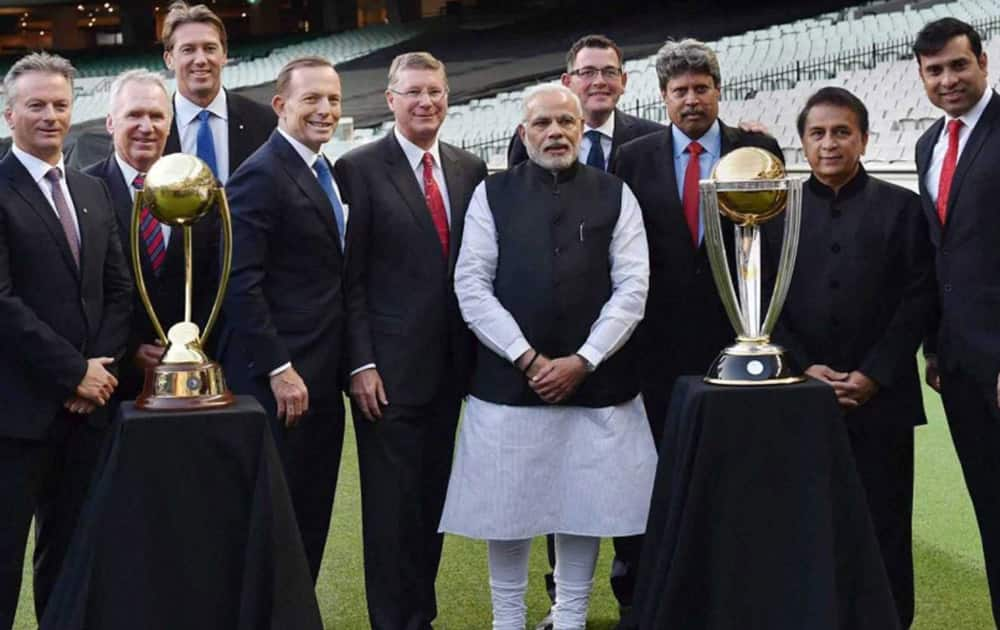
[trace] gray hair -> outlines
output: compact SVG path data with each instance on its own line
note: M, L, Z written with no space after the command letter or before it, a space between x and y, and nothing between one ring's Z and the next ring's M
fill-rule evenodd
M420 51L404 53L399 55L392 60L388 74L388 88L392 88L399 80L399 73L405 70L414 69L419 70L440 71L444 79L445 86L449 85L448 84L445 64L428 52Z
M578 116L582 118L583 114L582 105L578 96L571 90L565 86L559 83L547 83L532 86L526 89L523 96L522 105L522 122L528 122L529 107L533 100L544 94L556 93L565 95L575 106Z
M43 52L39 52L26 55L17 61L9 70L3 80L6 97L7 108L16 100L17 92L16 88L17 80L24 74L35 72L62 75L68 82L72 93L74 77L77 71L68 60L60 56Z
M721 76L719 63L716 55L711 48L699 40L688 38L678 42L669 40L661 47L656 56L655 65L661 91L666 89L667 82L678 76L689 73L706 74L713 78L716 88L721 87Z
M110 100L109 98L110 112L113 114L115 110L115 106L124 87L131 83L144 83L154 85L161 89L169 102L170 98L169 92L161 75L144 69L132 69L123 72L116 76L111 85L110 90ZM172 107L170 111L172 114Z

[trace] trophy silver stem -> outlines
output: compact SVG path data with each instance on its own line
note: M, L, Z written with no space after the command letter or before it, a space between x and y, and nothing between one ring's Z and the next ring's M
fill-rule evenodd
M728 258L722 234L721 219L717 199L716 182L704 179L700 184L700 209L704 230L705 246L716 286L725 311L739 338L747 336L746 328L729 272Z
M185 299L184 322L192 322L193 282L193 257L192 234L192 229L190 225L184 225L182 229L183 231L183 238L185 262Z
M760 229L758 225L735 226L737 261L737 268L740 278L738 285L740 293L741 314L744 319L745 339L757 339L761 337L761 282Z

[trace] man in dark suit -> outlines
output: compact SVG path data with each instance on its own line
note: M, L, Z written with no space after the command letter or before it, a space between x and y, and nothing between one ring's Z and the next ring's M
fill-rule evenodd
M401 54L391 63L386 99L395 119L395 129L380 140L351 151L337 162L336 169L352 211L346 284L352 411L357 435L363 511L365 568L369 616L374 630L429 630L437 612L434 586L443 538L437 531L447 487L460 406L469 382L474 339L462 320L453 289L453 270L461 239L465 212L475 186L487 175L483 161L437 139L447 111L447 82L444 65L428 53Z
M788 295L773 338L791 354L806 374L833 386L843 411L854 458L864 488L902 628L909 628L914 616L914 592L911 524L913 493L914 426L926 422L915 355L936 309L936 292L933 277L933 256L918 196L913 192L869 176L859 161L868 141L868 113L863 103L846 89L828 86L811 95L796 123L812 175L804 186L798 252ZM784 227L782 219L764 225L770 262L764 273L776 271Z
M562 84L570 88L579 98L583 108L585 123L583 138L580 147L580 161L606 171L612 171L618 148L629 141L664 128L660 124L630 115L617 109L616 105L624 92L628 77L624 71L622 51L614 41L604 35L592 34L578 39L566 54L567 71L561 77ZM529 159L525 147L519 135L515 132L508 147L508 166L512 167Z
M782 157L777 142L769 136L728 126L718 119L721 77L715 52L699 41L688 39L678 42L668 41L657 54L656 66L661 92L671 124L666 129L629 142L618 151L614 172L626 182L634 192L642 209L649 247L650 285L645 317L636 333L641 351L642 393L655 444L659 447L674 380L682 374L704 374L717 354L735 338L715 286L704 242L704 227L700 221L697 180L707 178L722 155L742 146L758 146ZM723 218L723 232L728 251L732 251L732 226ZM629 555L635 567L641 543L636 540L631 551L619 550L619 556Z
M110 110L105 124L113 139L113 152L103 160L87 168L84 172L104 181L113 200L123 252L129 252L131 223L134 201L143 185L146 173L162 154L172 116L169 96L160 75L142 70L130 70L117 77L110 90ZM155 311L165 327L184 320L185 263L181 231L159 223L154 217L142 218L140 239L141 263L143 278ZM125 358L118 375L120 383L115 395L117 401L136 399L142 388L146 370L158 364L164 350L157 337L148 315L136 291ZM218 216L214 213L194 224L192 229L194 274L192 320L203 326L209 315L218 285Z
M276 124L274 112L265 106L222 88L221 73L227 61L227 34L222 20L203 4L189 6L184 2L174 2L169 8L162 27L161 38L164 45L164 60L167 67L175 72L177 88L173 101L174 115L165 150L166 154L181 152L196 155L207 163L222 184L226 184L230 175L259 147L267 140Z
M1000 408L998 404L998 375L1000 371L1000 335L996 334L1000 313L1000 220L997 204L1000 196L1000 180L995 173L1000 154L1000 99L989 86L986 55L979 34L969 25L950 17L927 24L917 37L913 48L928 99L946 114L923 134L916 146L916 160L921 196L935 254L940 303L940 323L935 335L925 343L928 383L941 393L950 429L979 524L995 620L1000 625L1000 483Z
M0 530L0 628L11 628L18 601L26 539L31 521L35 517L34 595L37 618L41 618L77 521L108 419L105 406L118 381L109 370L124 352L131 301L131 282L119 242L111 200L100 181L65 167L61 148L71 120L74 68L63 58L41 53L26 56L14 64L4 79L7 100L4 115L13 137L13 147L0 163L0 322L0 395L6 411L0 430L0 502L6 507Z
M348 213L321 147L333 136L341 113L341 85L331 62L319 57L304 57L289 62L278 75L273 103L279 122L270 139L237 170L227 187L233 215L233 264L225 303L226 325L218 346L222 363L233 392L253 395L273 417L272 429L281 454L293 504L314 582L318 575L328 531L345 428L341 381L341 352L345 322L343 289L344 241Z

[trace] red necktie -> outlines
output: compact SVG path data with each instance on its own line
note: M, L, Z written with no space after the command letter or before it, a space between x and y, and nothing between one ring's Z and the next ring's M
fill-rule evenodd
M948 204L953 177L956 170L960 129L963 124L961 120L956 119L948 122L948 145L943 162L939 180L937 202L936 206L939 219L943 226L946 221Z
M140 232L143 240L153 273L158 276L166 255L166 249L160 222L153 216L148 207L144 203L140 212ZM132 185L141 195L144 185L144 174L138 173L134 179Z
M449 229L444 202L439 188L433 176L433 157L429 152L425 152L422 160L423 166L423 178L425 199L437 232L445 259L449 254Z
M684 215L690 231L693 245L697 249L699 242L699 185L700 175L699 156L703 151L703 147L695 141L690 143L686 149L689 154L689 158L685 173L683 193L683 207Z

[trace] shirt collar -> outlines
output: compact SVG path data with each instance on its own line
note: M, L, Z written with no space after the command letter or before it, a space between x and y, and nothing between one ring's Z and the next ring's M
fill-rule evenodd
M139 173L138 171L124 160L121 157L116 151L114 155L116 161L125 181L127 189L131 192L133 191L133 182L135 178Z
M833 199L842 200L851 198L864 188L869 178L867 173L863 166L859 162L858 169L853 178L846 183L836 192L830 187L818 180L815 175L811 175L807 183L811 190L819 197Z
M203 108L183 96L179 91L175 92L174 99L177 120L180 125L187 126L196 118L202 109L206 109L216 116L223 120L228 120L226 91L221 88L215 98L210 102L208 106Z
M39 183L48 171L52 169L54 166L59 168L64 178L66 171L64 161L64 157L61 153L59 159L56 165L50 164L31 154L24 151L14 143L11 149L15 156L27 170L35 182Z
M978 122L993 95L993 89L987 88L977 103L967 112L961 116L957 117L970 132ZM957 118L946 115L946 123ZM947 123L942 130L942 134L947 134Z
M416 145L402 135L395 126L393 130L396 138L400 145L412 169L416 170L422 163L424 152L430 152L436 165L440 167L441 163L439 149L439 142L437 136L430 149L425 150Z
M312 168L316 160L320 155L293 137L284 130L279 127L276 129L289 143L300 157L304 160L308 167Z
M595 130L599 132L604 136L612 140L615 127L615 116L613 111L611 115L605 122L605 123L598 127L592 127L586 124L584 126L584 133L587 133L588 131Z
M721 127L718 119L716 119L708 130L697 140L704 150L704 152L709 154L716 158L721 157ZM686 135L675 123L671 125L673 141L673 147L675 160L681 156L693 140Z

